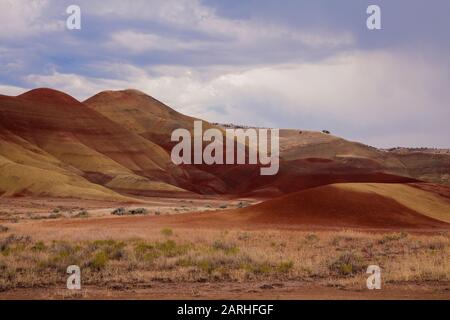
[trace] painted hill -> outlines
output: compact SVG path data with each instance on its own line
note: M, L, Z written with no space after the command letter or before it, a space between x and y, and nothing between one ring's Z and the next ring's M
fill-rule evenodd
M387 229L450 229L450 198L437 195L436 193L422 190L420 186L403 184L357 183L344 183L327 185L296 192L260 203L246 208L193 215L184 217L177 217L179 223L194 225L207 225L212 224L225 227L240 226L283 226L289 228L314 227L337 227Z
M76 175L81 180L96 186L111 184L111 189L127 190L132 191L133 180L150 185L157 183L159 189L170 191L184 191L172 185L175 183L174 177L182 176L183 172L173 164L165 151L157 145L123 128L64 93L49 89L36 89L16 97L0 96L0 135L2 142L0 150L4 167L6 163L30 167L29 170L43 169L72 177ZM10 194L14 188L14 194L26 193L39 194L35 189L42 179L36 179L32 188L26 184L17 186L3 184L3 193ZM21 176L16 181L24 181Z
M194 118L181 114L148 95L135 90L104 91L81 103L67 94L51 89L35 89L16 97L0 96L0 193L4 196L28 195L89 198L114 198L135 195L148 196L161 194L172 195L191 193L271 198L298 191L335 183L411 183L419 180L448 184L450 180L450 155L444 154L388 152L321 132L293 130L280 130L280 172L275 176L261 176L257 165L229 165L225 166L189 165L175 166L170 159L170 151L173 144L170 140L171 131L180 127L192 131ZM203 121L204 128L225 129Z

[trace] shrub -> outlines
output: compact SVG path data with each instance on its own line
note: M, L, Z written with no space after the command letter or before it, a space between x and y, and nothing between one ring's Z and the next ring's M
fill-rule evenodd
M81 210L81 211L73 217L78 218L85 218L89 217L89 215L88 211L84 210Z
M235 244L229 243L224 242L220 240L216 240L212 245L213 249L217 250L221 250L225 252L227 254L234 254L238 253L239 249L238 248Z
M134 215L142 214L146 214L148 213L147 209L143 208L135 208L137 209L133 209L129 210L127 214Z
M125 215L126 212L124 208L122 207L118 208L117 208L110 213L113 215Z
M169 236L173 235L173 233L172 229L168 228L163 228L161 231L161 233L165 236L169 237Z
M43 251L47 248L46 247L43 241L39 241L37 242L36 242L32 248L32 250L37 251Z
M363 260L360 256L352 252L345 252L339 256L336 260L331 263L329 267L330 271L339 275L353 275L359 273L363 271L365 267Z
M52 213L46 218L50 219L54 219L61 218L62 216L62 214L58 213Z
M405 238L409 235L408 234L404 232L399 232L401 233L396 233L388 234L384 236L383 237L379 242L381 244L383 244L392 241L397 241Z
M120 215L118 216L127 215L131 215L146 214L148 213L147 209L143 208L141 208L131 209L127 211L123 208L118 208L111 212L112 215Z
M1 225L0 226L0 233L4 233L8 232L9 228L5 226Z
M277 267L277 271L281 273L286 273L290 271L293 268L294 264L292 261L288 261L284 262L281 262Z
M92 260L90 261L89 266L94 270L99 271L103 269L104 269L107 264L109 259L107 253L103 251L99 251L101 252L96 253Z
M311 243L319 241L319 239L317 235L312 233L305 235L305 241L309 243Z

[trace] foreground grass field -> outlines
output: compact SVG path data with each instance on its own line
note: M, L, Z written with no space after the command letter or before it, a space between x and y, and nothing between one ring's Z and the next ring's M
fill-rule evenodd
M382 270L382 279L384 284L406 283L415 284L439 283L450 288L450 236L448 232L432 235L409 234L404 232L384 233L371 233L352 231L326 231L314 232L292 231L275 231L203 230L163 228L153 231L144 238L84 240L75 241L47 240L36 240L26 235L14 234L6 229L0 233L0 294L19 288L51 288L65 285L67 277L66 267L73 264L80 266L83 286L95 286L117 290L137 288L153 282L214 283L243 283L255 281L288 282L296 281L317 282L327 286L356 289L365 289L367 265L378 264Z

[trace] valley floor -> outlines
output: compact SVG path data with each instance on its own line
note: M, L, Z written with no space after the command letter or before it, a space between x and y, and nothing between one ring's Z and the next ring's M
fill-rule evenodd
M386 229L336 228L331 223L328 227L276 225L238 225L239 220L227 217L228 213L259 201L255 199L233 199L205 198L199 199L155 198L139 203L113 203L52 199L0 199L0 299L450 299L450 229ZM82 276L82 291L72 291L65 289L67 265L80 265ZM367 265L379 265L382 271L382 290L367 290ZM119 207L124 207L126 214L130 209L145 208L145 214L116 216L110 213Z

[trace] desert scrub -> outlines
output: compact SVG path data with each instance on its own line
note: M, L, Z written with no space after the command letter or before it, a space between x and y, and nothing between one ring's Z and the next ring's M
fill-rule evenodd
M7 255L13 250L18 251L22 249L25 249L28 244L32 241L30 236L17 236L13 234L4 239L0 241L0 251L3 255Z
M420 235L410 234L406 237L392 236L393 233L377 234L350 231L340 232L320 231L312 232L292 231L270 231L206 230L200 233L194 233L190 230L174 229L177 237L169 238L158 228L145 239L116 240L112 239L72 241L34 241L28 236L0 234L0 288L28 287L64 284L67 278L66 269L71 263L80 266L84 284L101 285L111 281L129 287L151 281L246 281L255 280L274 281L292 279L310 280L365 285L367 265L379 265L382 270L383 283L416 281L450 281L450 238L446 235Z
M285 261L283 262L282 262L278 265L276 270L280 273L287 273L291 270L292 270L294 266L294 262L292 261Z
M174 257L182 255L188 252L190 248L190 244L178 244L172 240L167 240L163 242L148 243L144 242L140 242L136 244L134 248L134 252L138 260L143 260L148 262L152 262L156 259L160 257Z
M338 258L331 262L329 266L329 270L334 274L342 276L346 276L353 275L363 272L367 266L363 260L361 256L353 252L343 252Z
M144 208L138 208L126 210L122 207L116 209L111 212L112 215L116 215L120 216L125 215L144 215L148 214L148 210Z
M167 237L172 236L173 234L173 230L170 228L164 228L161 230L161 234Z
M236 254L239 252L239 249L236 244L227 242L221 240L217 240L213 242L212 248L215 250L220 250L227 254L231 255Z
M105 268L109 260L109 258L106 252L102 251L98 252L97 252L89 262L88 266L92 269L96 271L99 271Z
M319 237L315 234L311 233L312 234L307 234L304 239L304 242L310 244L311 244L315 243L319 241Z
M0 233L4 233L8 232L9 228L5 226L1 225L0 226Z
M85 218L89 217L89 212L86 210L82 210L80 211L72 217L77 218Z
M392 241L396 241L407 238L408 236L408 234L404 232L400 232L398 233L394 233L388 234L382 237L379 241L380 245L381 244L387 243Z

